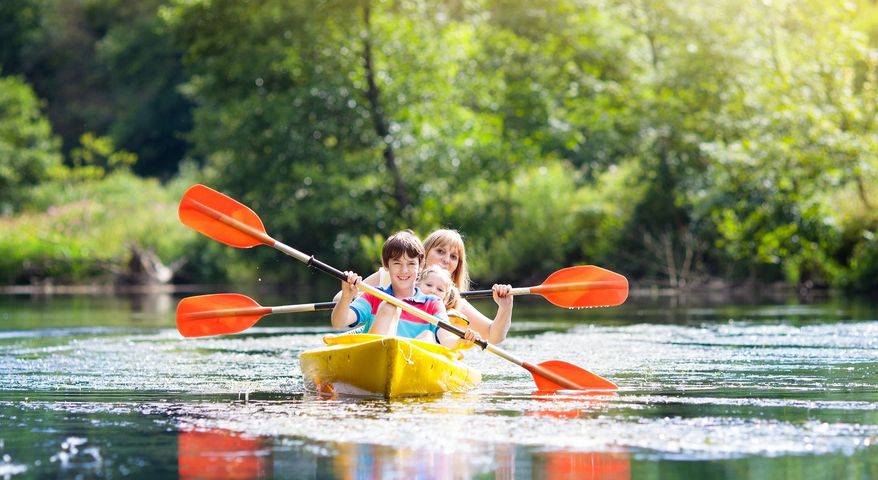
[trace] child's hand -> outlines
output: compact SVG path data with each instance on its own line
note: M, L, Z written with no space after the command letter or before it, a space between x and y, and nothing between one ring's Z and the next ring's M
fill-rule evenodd
M469 348L477 341L481 340L481 338L475 330L469 328L465 330L465 334L463 338L459 340L459 347L465 348Z
M375 316L387 316L387 318L398 319L402 311L401 308L386 302L382 301L377 308Z
M358 293L358 289L356 286L362 279L360 276L353 272L349 271L344 272L347 277L346 281L341 282L341 286L342 298L339 300L348 301L354 300Z
M492 295L494 300L498 306L503 307L511 307L513 303L513 295L510 294L512 289L511 285L505 284L494 284L492 288Z

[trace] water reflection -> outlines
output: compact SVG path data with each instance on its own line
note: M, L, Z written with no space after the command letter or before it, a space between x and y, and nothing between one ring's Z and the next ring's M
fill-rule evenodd
M437 451L423 451L379 445L346 444L337 446L337 452L333 461L334 477L347 480L396 477L401 478L470 478L472 474L469 464L456 456Z
M166 315L175 312L178 299L169 293L159 292L151 292L151 293L140 295L132 295L128 297L131 311L143 314L154 315Z
M461 479L492 473L496 479L531 478L574 479L604 479L621 480L630 478L630 458L628 453L585 452L571 451L534 452L509 444L493 446L491 455L477 459L470 456L476 449L457 452L446 452L434 450L418 450L377 445L359 444L338 445L332 464L334 477L347 480L380 478Z
M209 431L181 431L178 440L178 460L179 478L192 480L220 478L231 479L244 479L267 478L273 476L271 450L265 446L265 441L260 438L249 438L230 431L217 429Z
M623 480L631 478L631 465L630 454L625 452L615 453L591 452L563 452L549 452L536 455L533 461L535 471L540 473L538 478L557 479L577 479L582 480L586 479Z
M537 392L530 398L535 401L538 408L526 410L525 415L563 419L576 419L582 417L587 417L596 412L600 413L610 404L610 400L617 398L617 394L613 392L595 391L571 391L563 393L543 392Z
M206 479L210 478L245 479L284 477L335 478L345 480L384 478L425 479L464 479L491 473L497 479L529 478L622 480L631 478L631 456L626 452L536 451L511 444L496 445L486 451L483 446L461 446L460 450L452 451L405 448L376 444L330 442L322 444L306 441L282 441L273 445L270 439L247 436L221 428L205 431L180 431L178 442L178 461L179 477L183 479Z

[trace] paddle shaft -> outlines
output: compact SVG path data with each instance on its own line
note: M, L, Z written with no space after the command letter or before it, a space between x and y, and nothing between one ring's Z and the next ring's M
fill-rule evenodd
M187 313L186 318L190 320L200 320L209 318L226 317L278 314L323 311L332 310L335 306L337 302L322 302L317 303L275 306L271 307L259 306L219 309L205 310L207 311ZM461 296L465 298L482 298L492 296L493 290L478 290L474 291L461 292ZM524 287L520 288L515 288L510 291L510 295L524 295L533 294L532 289L537 287ZM599 282L588 282L592 285Z
M188 312L184 317L188 320L201 320L215 318L245 316L262 316L271 314L308 312L332 310L336 306L336 302L328 302L267 307L259 305L253 302L252 306L244 306L232 308L208 308L201 311ZM591 281L559 285L561 289L581 291L584 287L593 288L605 288L604 284L609 285L609 288L617 288L615 282ZM465 291L460 294L464 298L483 297L489 297L493 294L492 290ZM510 295L519 295L538 294L534 290L541 287L531 287L515 288L510 291Z
M302 304L267 307L259 306L212 310L188 314L189 319L200 319L214 317L227 317L243 315L263 315L283 313L294 313L332 310L338 302L323 302L319 303ZM617 284L610 281L590 281L586 282L560 285L558 289L554 284L550 291L567 290L580 291L585 286L591 289L610 288L617 288ZM459 293L462 298L484 298L493 296L493 290L473 290ZM526 295L537 294L545 290L538 291L542 286L529 287L511 288L509 295Z
M205 215L246 234L296 259L312 268L322 271L342 281L347 281L347 276L341 271L319 260L281 242L274 239L266 233L244 223L195 200L191 200L191 205ZM366 283L361 281L356 285L359 289L372 295L403 310L416 317L428 322L454 334L461 338L465 337L464 331ZM478 340L473 343L478 344L482 349L487 350L533 373L549 379L559 385L569 389L580 390L585 388L536 364L527 363L502 349L483 340Z

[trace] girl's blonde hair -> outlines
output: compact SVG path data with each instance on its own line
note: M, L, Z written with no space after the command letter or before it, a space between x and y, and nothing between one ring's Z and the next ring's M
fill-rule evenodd
M425 257L433 248L444 247L455 250L459 253L459 260L458 265L454 272L450 272L452 280L459 291L468 291L470 288L470 280L466 258L466 254L464 242L461 235L458 231L450 229L440 229L431 233L424 242L424 247Z
M442 266L434 264L422 270L418 278L418 283L419 283L430 274L434 274L440 277L446 284L446 294L443 300L447 310L456 308L459 298L460 298L459 291L454 284L450 273Z

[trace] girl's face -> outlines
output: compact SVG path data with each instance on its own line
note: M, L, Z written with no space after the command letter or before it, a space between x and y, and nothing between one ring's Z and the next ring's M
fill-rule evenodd
M420 279L418 286L424 294L436 295L439 298L444 300L448 291L448 286L436 273L429 273Z
M450 248L448 245L438 245L427 252L425 260L425 266L437 264L443 267L453 275L459 265L459 252L455 249Z

